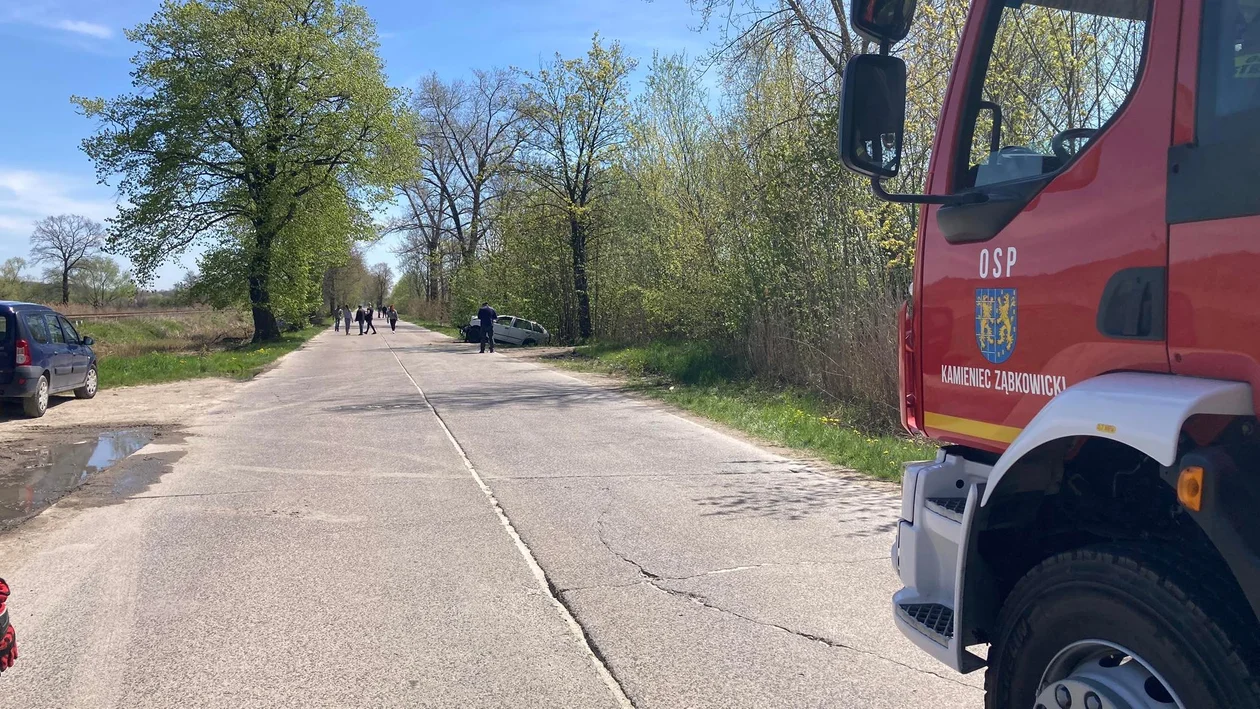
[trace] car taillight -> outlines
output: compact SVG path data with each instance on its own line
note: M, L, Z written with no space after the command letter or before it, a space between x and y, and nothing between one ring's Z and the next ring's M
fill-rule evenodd
M32 364L32 358L29 343L23 339L16 340L16 354L15 365L19 366Z

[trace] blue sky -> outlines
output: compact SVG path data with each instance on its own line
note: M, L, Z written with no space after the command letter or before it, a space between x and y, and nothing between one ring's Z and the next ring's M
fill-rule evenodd
M70 95L114 96L129 90L130 58L136 49L123 37L123 30L151 17L160 4L158 0L0 0L0 62L5 109L0 112L0 260L28 254L32 222L53 213L78 213L101 221L114 211L115 191L96 182L92 165L79 149L79 142L94 130L91 122L76 114L69 100ZM594 32L619 41L645 65L655 51L701 56L711 37L692 30L698 23L685 0L360 0L376 21L389 80L396 86L414 86L419 78L433 71L446 78L465 76L470 69L506 66L533 68L557 51L568 57L584 53ZM187 256L162 268L156 286L168 286L194 261ZM371 248L369 262L394 261L387 241Z

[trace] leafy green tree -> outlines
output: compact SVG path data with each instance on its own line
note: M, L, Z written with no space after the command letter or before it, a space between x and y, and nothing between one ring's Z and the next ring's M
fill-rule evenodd
M324 274L322 291L324 301L329 313L334 313L337 307L359 303L369 277L362 253L358 248L350 250L344 262L328 268Z
M123 270L115 260L107 256L86 257L72 276L71 285L94 307L99 308L113 305L134 299L137 294L137 288L129 272Z
M628 78L637 63L625 54L617 41L605 48L596 34L585 58L565 59L559 56L530 76L531 81L526 90L526 117L530 132L526 142L526 172L547 197L544 204L564 216L568 227L568 243L571 254L573 287L576 300L577 334L584 339L592 335L588 261L595 222L593 212L609 195L606 173L629 138L627 123L629 115Z
M386 84L373 24L362 7L347 0L167 0L154 17L126 34L142 48L133 60L135 93L112 99L74 98L84 115L100 120L99 132L82 143L103 181L120 174L118 188L124 199L110 229L109 246L129 256L144 281L160 263L197 242L210 242L212 254L204 261L202 286L214 283L226 288L218 301L231 301L244 290L253 313L255 342L277 337L276 311L316 304L324 267L342 256L347 239L361 238L362 208L384 201L415 162L402 118L399 92ZM317 222L311 214L333 215L333 224Z
M22 277L22 273L26 266L26 260L19 257L11 257L0 264L0 299L19 300L26 297L26 285Z

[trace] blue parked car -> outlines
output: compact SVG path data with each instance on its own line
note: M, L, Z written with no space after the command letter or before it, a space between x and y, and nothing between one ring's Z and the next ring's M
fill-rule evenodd
M92 348L93 338L81 336L64 316L45 306L23 302L0 301L0 399L21 399L25 413L31 417L42 417L47 409L50 395L70 391L79 399L92 399L98 388L97 359Z

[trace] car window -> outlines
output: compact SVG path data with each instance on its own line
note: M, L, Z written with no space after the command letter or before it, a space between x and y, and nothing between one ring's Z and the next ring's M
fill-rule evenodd
M79 343L82 339L82 338L69 321L62 317L57 317L66 336L68 341L74 343Z
M63 332L60 327L56 316L50 315L45 315L45 319L47 323L51 341L56 344L65 344L66 340Z
M24 316L24 320L33 340L38 343L46 345L49 341L49 336L46 322L42 314L28 314Z
M7 343L10 331L12 328L10 324L10 318L7 314L0 316L0 344Z
M506 326L510 326L513 319L511 316L501 316L497 319L496 323L500 325Z
M541 324L537 323L532 323L532 329L536 332L541 333L545 333L545 328Z

